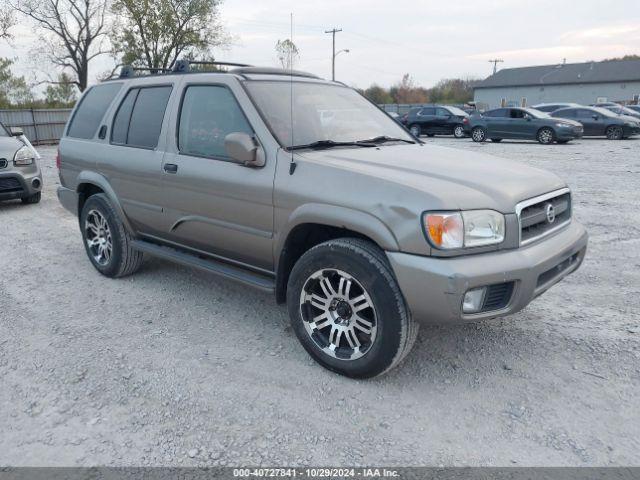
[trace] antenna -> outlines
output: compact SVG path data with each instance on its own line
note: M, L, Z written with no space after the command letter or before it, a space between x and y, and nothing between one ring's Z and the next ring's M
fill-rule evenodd
M494 67L493 68L493 74L495 75L497 71L497 65L498 63L502 63L505 61L502 59L493 59L488 61L490 62L488 63L493 63Z
M291 132L291 146L295 145L294 142L294 110L293 87L293 49L290 45L289 52L290 83L290 110ZM295 171L297 165L294 159L294 151L292 148L291 153L291 159L289 172L291 176ZM290 40L293 44L293 13L290 13Z

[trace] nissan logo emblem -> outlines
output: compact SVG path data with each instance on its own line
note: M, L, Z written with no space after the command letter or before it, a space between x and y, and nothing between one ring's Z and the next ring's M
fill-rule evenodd
M554 223L556 217L554 205L550 203L548 203L546 207L546 215L548 223L550 224Z

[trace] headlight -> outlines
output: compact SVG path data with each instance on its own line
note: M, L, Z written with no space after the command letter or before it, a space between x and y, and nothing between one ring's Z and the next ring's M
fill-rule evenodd
M29 165L33 164L35 156L34 152L27 146L23 146L15 153L13 161L14 161L14 165L18 166L22 166Z
M460 212L429 212L424 214L423 221L423 227L430 242L435 247L441 249L454 249L483 246L501 243L504 239L505 227L504 214L491 210L472 210Z
M555 123L556 127L570 127L571 125L564 123Z

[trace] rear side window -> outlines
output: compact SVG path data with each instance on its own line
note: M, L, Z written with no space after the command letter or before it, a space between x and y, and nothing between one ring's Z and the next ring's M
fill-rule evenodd
M426 116L427 115L435 115L435 108L423 108L420 113L420 115Z
M565 118L575 118L576 116L576 110L574 109L570 109L568 110L561 110L554 112L553 116Z
M183 98L179 121L178 140L178 146L180 153L190 155L225 159L228 158L224 145L225 137L230 133L240 132L252 135L253 131L231 91L224 86L204 85L194 85L187 88Z
M576 118L585 119L592 119L594 115L598 115L593 111L584 109L580 109L575 111L575 114Z
M436 115L444 117L445 116L451 115L449 111L443 108L437 108L436 111Z
M508 115L509 109L495 109L497 110L492 110L485 113L484 115L485 117L496 118L500 118L507 117Z
M105 83L91 88L83 97L73 116L67 132L68 136L77 138L90 139L94 137L97 131L101 121L106 111L121 87L122 83Z
M130 90L122 102L113 121L111 141L113 143L135 147L153 149L157 147L165 112L171 92L172 86L160 86L156 87L135 88Z

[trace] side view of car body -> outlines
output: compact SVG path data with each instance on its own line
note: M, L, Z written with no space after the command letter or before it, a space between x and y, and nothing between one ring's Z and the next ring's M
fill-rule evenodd
M580 107L576 108L567 108L558 110L552 113L552 117L559 119L578 121L584 126L584 136L605 136L611 140L620 140L635 135L640 134L640 122L636 119L632 117L618 115L605 108L597 107Z
M602 107L618 115L621 115L633 117L640 120L640 111L636 111L633 109L623 106L619 105L617 106L610 106Z
M403 122L415 137L424 134L431 137L435 135L453 135L457 138L462 138L466 136L469 117L468 113L457 107L434 105L430 105L422 107L417 107L410 110Z
M21 199L23 203L31 204L40 202L41 197L42 177L38 162L38 155L24 135L21 129L15 128L7 128L0 124L0 200Z
M550 113L561 108L578 107L581 105L574 103L566 103L558 102L556 103L545 103L532 106L533 109L547 113Z
M483 142L488 139L495 142L507 139L536 140L542 144L565 143L582 136L582 125L575 121L554 119L547 114L533 109L521 108L499 108L485 112L481 115L474 115L470 117L469 127L473 141L478 142Z

